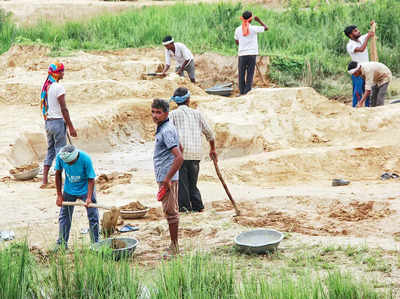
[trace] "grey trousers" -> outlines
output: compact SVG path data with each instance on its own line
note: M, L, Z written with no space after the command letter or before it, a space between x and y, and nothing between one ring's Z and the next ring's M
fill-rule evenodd
M54 159L62 147L66 145L66 126L63 118L59 119L47 120L45 122L45 126L47 138L48 148L46 157L44 161L44 166L51 166Z
M243 56L239 56L238 63L239 88L241 96L242 95L247 93L251 90L253 81L254 74L256 63L256 55L247 55Z
M184 72L185 70L187 72L189 77L191 80L195 80L195 64L193 59L185 66L184 71L183 71L179 73L179 76L183 77L184 76ZM176 69L177 72L180 68L180 66L177 66Z
M384 99L387 92L387 90L389 83L386 83L380 86L374 85L376 86L372 86L371 107L382 106L384 105Z

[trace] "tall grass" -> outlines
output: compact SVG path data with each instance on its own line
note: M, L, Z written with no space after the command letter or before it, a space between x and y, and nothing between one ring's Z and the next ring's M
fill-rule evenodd
M153 297L158 299L165 298L190 298L194 299L209 298L236 298L235 293L235 288L236 284L234 278L232 266L227 265L214 261L210 256L197 254L192 256L188 256L183 259L177 259L162 266L159 272L159 277L156 283L157 287L153 293Z
M267 298L276 299L307 299L312 298L325 299L392 298L392 293L388 289L385 293L375 291L372 286L351 276L340 272L333 272L323 276L307 273L297 277L291 275L283 269L280 274L252 273L243 272L233 261L226 262L217 257L199 253L178 258L165 262L155 269L151 269L151 276L144 276L145 269L136 269L128 258L117 262L104 253L95 254L87 249L78 249L72 255L61 251L50 259L48 264L38 266L25 243L7 249L0 250L0 298L130 298L179 299L183 298L200 299L223 298L248 299L263 299ZM147 291L143 293L144 286L148 287Z
M37 266L29 252L29 249L25 242L21 244L15 244L6 249L0 250L0 298L14 299L27 298L36 298L40 295L40 290L38 286Z
M109 254L99 253L101 254L95 254L86 248L74 251L73 263L69 263L69 257L63 254L57 255L51 262L50 267L51 269L49 277L46 278L46 293L51 298L111 298L136 298L140 293L140 288L139 279L136 272L126 260L117 263Z
M326 93L327 78L331 80L343 75L350 59L344 48L348 40L343 33L344 26L356 23L364 34L368 30L370 20L374 19L377 23L378 49L381 62L385 63L396 74L400 74L400 0L383 0L352 4L339 2L328 4L324 1L308 1L312 4L306 10L300 6L301 0L290 0L288 9L281 11L268 10L261 6L223 3L215 4L200 4L192 5L178 4L167 7L149 7L129 10L119 15L109 15L97 17L87 21L65 23L60 25L43 21L32 27L15 27L4 14L0 14L0 39L3 43L0 50L4 51L15 41L25 41L48 43L56 51L63 49L105 49L135 47L160 46L162 38L168 34L174 35L175 40L184 42L195 52L214 51L229 55L235 55L237 51L233 36L235 28L240 24L239 16L244 9L250 9L263 20L271 28L268 32L260 35L259 40L260 55L271 55L271 78L281 85L294 86L306 83Z

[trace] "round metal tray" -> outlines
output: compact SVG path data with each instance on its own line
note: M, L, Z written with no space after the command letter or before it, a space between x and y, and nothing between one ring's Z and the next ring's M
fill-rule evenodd
M140 242L136 239L132 238L107 238L109 239L102 240L98 242L91 245L91 249L95 251L101 251L104 247L109 248L111 248L111 243L113 239L116 239L125 242L126 246L125 248L116 249L112 249L112 253L113 257L117 260L124 257L131 257L136 248L139 243Z
M144 210L138 210L134 211L130 210L120 210L120 214L121 218L126 219L135 219L144 217L146 214L150 209L148 208Z
M38 175L39 173L40 167L38 167L21 173L12 174L16 180L28 180L32 179Z
M235 237L234 241L237 246L239 250L244 251L250 253L264 253L268 251L272 251L276 250L279 244L285 236L282 233L276 230L272 229L257 229L245 232L244 232Z

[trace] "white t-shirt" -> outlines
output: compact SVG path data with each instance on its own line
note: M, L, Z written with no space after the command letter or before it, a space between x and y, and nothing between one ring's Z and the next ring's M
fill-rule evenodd
M194 58L192 53L191 52L183 43L176 42L174 43L175 47L175 54L173 51L165 49L165 57L166 65L171 65L171 57L174 58L179 66L182 66L185 61L189 59L189 62Z
M262 26L254 26L250 24L249 27L249 34L246 36L243 35L242 27L240 24L240 26L236 28L234 38L239 41L238 55L240 56L251 55L258 55L258 43L257 34L265 31L264 27Z
M367 46L363 52L355 52L354 50L357 48L361 47L367 37L367 34L366 34L359 37L358 41L354 41L351 38L347 44L346 49L349 54L351 57L352 61L359 62L359 63L364 62L368 62L369 60L368 52L368 48Z
M60 84L56 82L55 82L50 85L47 96L48 102L48 113L47 118L63 118L63 117L58 99L61 95L65 94L65 90L63 86Z

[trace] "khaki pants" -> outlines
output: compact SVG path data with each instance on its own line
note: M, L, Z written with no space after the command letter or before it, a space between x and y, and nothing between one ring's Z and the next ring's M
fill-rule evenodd
M162 201L162 206L164 214L167 220L168 224L172 224L180 222L179 221L179 217L178 196L178 181L172 181L170 190L167 192ZM161 187L161 183L159 183L159 187Z

